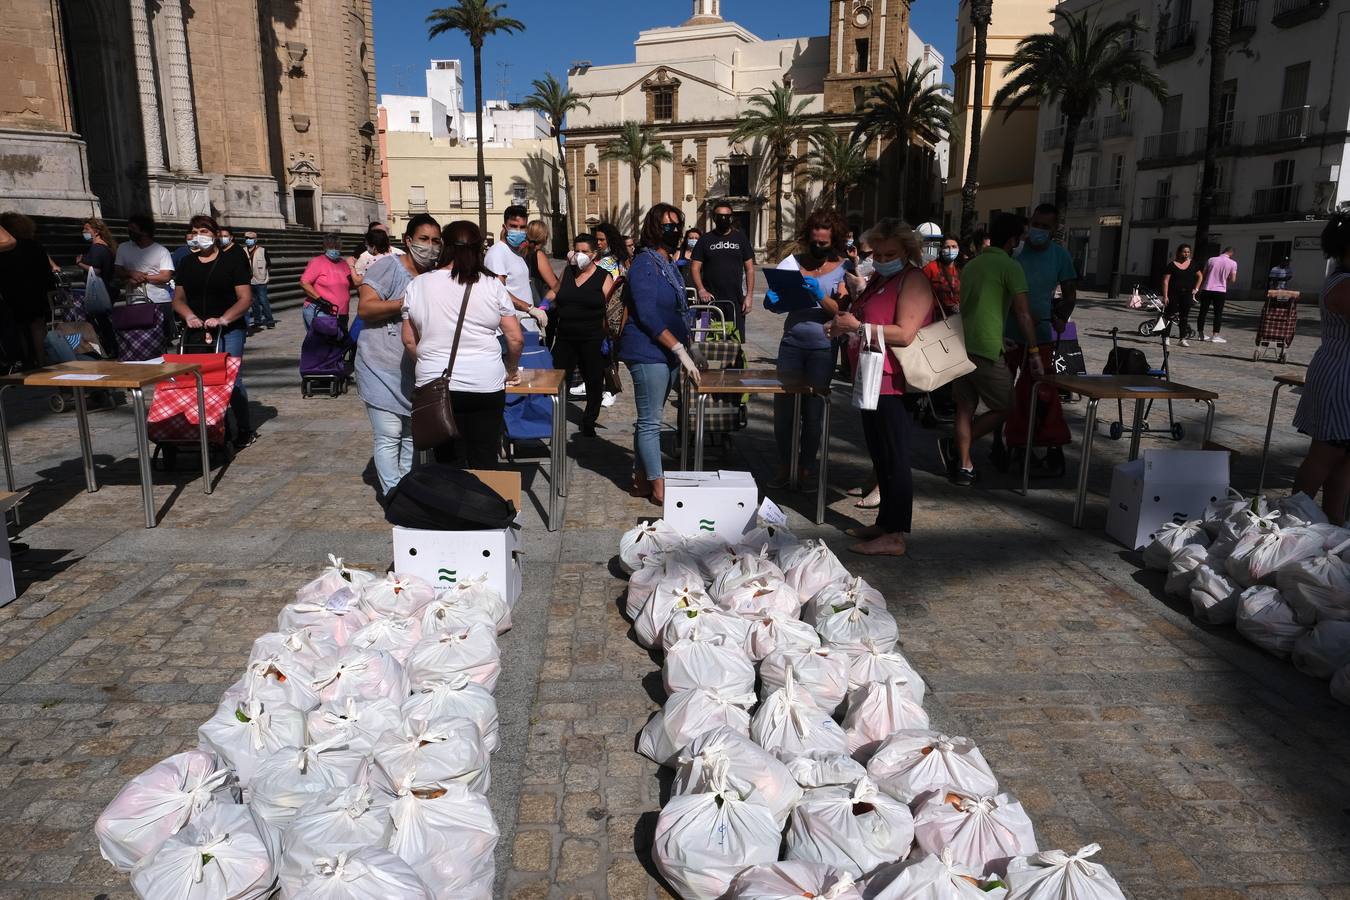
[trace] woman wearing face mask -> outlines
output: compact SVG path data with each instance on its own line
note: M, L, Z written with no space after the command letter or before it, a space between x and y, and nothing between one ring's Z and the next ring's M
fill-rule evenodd
M606 299L614 287L614 279L595 263L594 237L583 233L574 239L572 252L557 289L547 294L554 330L554 340L551 347L554 368L571 374L576 368L581 370L586 392L586 404L581 426L582 436L595 436L595 428L602 402L606 360L604 352Z
M777 360L779 378L804 382L815 389L828 389L834 369L833 345L824 328L847 303L848 289L844 282L847 226L841 215L833 209L819 209L806 220L799 242L800 251L783 259L776 267L781 270L798 270L805 277L807 286L817 294L819 306L813 309L794 311L787 314ZM794 398L789 395L774 395L774 430L779 453L779 465L768 486L783 487L789 485L792 435L794 429L800 429L799 461L801 482L806 485L814 482L814 465L819 448L824 399L816 396L803 397L801 420L796 419ZM766 305L774 299L766 294Z
M934 293L944 310L949 314L958 310L960 302L960 273L956 263L960 253L960 243L955 237L945 236L936 258L923 267L923 272L928 278Z
M663 203L654 205L645 216L641 233L643 247L629 267L626 319L619 342L619 358L629 367L637 413L634 429L633 495L648 497L656 506L664 504L664 478L660 442L660 433L664 404L678 372L682 371L697 384L700 372L685 347L689 337L684 284L672 260L682 241L683 215L676 207Z
M86 244L85 252L76 257L76 263L87 273L92 273L102 280L105 284L111 281L117 244L106 224L99 218L89 218L82 223L82 236Z
M529 223L526 230L527 236L527 246L524 257L530 276L533 303L537 307L549 292L557 289L559 283L546 249L551 235L548 225L542 220L534 220Z
M675 258L675 262L683 277L686 287L694 287L692 272L692 258L694 250L702 236L702 231L695 227L691 227L685 233L684 242Z
M311 259L300 277L301 287L307 298L301 314L307 330L320 312L320 308L315 301L322 301L331 306L332 311L324 313L336 315L346 326L353 281L353 268L341 256L341 236L335 233L329 233L324 236L324 253Z
M252 301L250 285L251 271L245 253L222 249L219 243L221 229L210 216L198 215L190 219L187 240L191 253L176 269L174 275L176 286L172 303L174 312L183 319L187 329L204 330L210 340L220 333L220 344L216 350L242 360L246 336L245 318ZM234 412L237 428L236 449L246 446L254 440L248 406L248 400L241 367L230 400L230 408Z
M386 255L374 261L365 271L358 293L358 315L365 324L358 338L355 365L357 390L367 410L373 433L373 460L385 497L412 467L411 398L415 366L402 341L402 313L405 290L416 276L436 268L443 248L440 225L434 218L424 213L410 218L403 237L407 252L400 256Z
M850 353L856 366L863 324L880 327L886 347L909 346L920 328L932 321L936 301L928 279L921 274L922 255L920 237L899 219L883 219L866 234L872 248L875 271L849 311L836 314L829 326L830 335L850 337ZM885 353L881 397L875 411L861 411L863 432L876 475L880 500L876 525L848 530L848 534L865 540L850 549L866 555L903 555L906 551L905 534L912 529L913 482L910 466L910 414L903 404L905 378L892 353Z
M625 240L616 227L610 224L602 223L595 230L597 265L616 279L623 275L633 256L628 250Z
M347 262L351 269L353 285L359 287L368 268L379 259L390 256L402 256L404 251L392 246L388 228L383 222L370 222L364 240L364 248L359 256L348 257Z

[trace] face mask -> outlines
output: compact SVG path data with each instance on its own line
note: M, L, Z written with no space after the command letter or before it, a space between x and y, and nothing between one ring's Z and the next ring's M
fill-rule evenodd
M690 249L694 249L698 242L696 238L690 238L686 240L686 246Z
M524 230L512 229L506 231L505 239L508 245L513 248L517 248L524 243L527 237L527 233Z
M245 243L246 247L253 248L256 244L256 239L249 238L245 239Z
M87 242L92 242L93 238L93 233L86 231L82 233L83 239Z
M857 274L863 278L869 278L875 271L875 267L871 259L864 259L859 261L857 268Z
M811 242L808 250L811 257L817 260L822 260L826 258L830 249L830 245L826 243L816 242Z
M723 231L729 231L732 225L732 216L724 214L720 214L718 215L714 215L714 222L718 230Z
M415 264L419 268L425 270L430 269L435 266L439 259L441 252L441 247L431 244L426 244L409 241L407 246Z
M946 248L940 250L940 257L945 261L950 262L955 261L958 257L960 251L956 249Z
M327 249L325 252L325 256L329 259L333 261L339 260L341 255L340 250L336 249Z
M587 252L576 251L572 257L572 262L578 271L584 271L591 263L591 257Z
M227 247L232 243L232 238L228 237L222 237L219 239L219 243L222 248Z
M875 271L882 276L888 278L900 272L905 266L905 261L902 257L896 259L884 262L878 261L874 262Z
M855 241L852 239L848 239L846 243L848 249L853 249L855 246Z
M662 224L662 245L667 249L672 251L679 247L681 241L680 224L674 222Z
M202 251L209 249L215 244L215 240L211 237L206 235L193 235L188 239L187 243L193 250Z
M1043 248L1049 244L1051 236L1049 230L1035 227L1029 227L1026 240L1033 248Z

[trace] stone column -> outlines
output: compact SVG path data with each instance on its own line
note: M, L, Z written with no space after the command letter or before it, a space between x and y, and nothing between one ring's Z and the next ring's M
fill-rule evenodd
M167 90L171 105L173 135L176 149L175 168L186 173L195 174L201 172L198 152L196 122L187 52L187 43L180 0L163 0L157 20L162 23L167 59L164 69L167 75Z
M136 73L141 110L141 119L145 148L147 171L152 174L166 171L163 149L160 114L154 71L154 55L149 22L146 10L146 0L130 0L131 28L133 40Z

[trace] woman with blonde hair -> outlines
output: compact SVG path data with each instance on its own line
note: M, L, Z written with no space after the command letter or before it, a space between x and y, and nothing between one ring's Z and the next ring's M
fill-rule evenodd
M856 369L865 324L879 328L886 348L908 346L922 327L932 321L936 300L929 280L924 274L920 239L910 226L896 218L881 219L864 237L873 252L874 272L848 312L837 313L829 327L830 336L850 338L850 357ZM905 377L892 353L886 351L880 398L876 410L860 412L865 440L872 460L881 498L875 526L848 530L851 535L866 539L850 549L868 555L903 555L906 551L905 534L912 529L913 482L910 464L910 415L904 405Z
M88 245L86 251L76 257L76 263L87 273L92 271L106 283L111 280L116 252L118 244L107 225L101 218L91 217L82 222L82 236Z
M551 233L548 225L542 220L533 220L528 223L526 230L528 248L523 255L529 273L534 305L539 306L545 295L558 289L559 281L552 268L551 261L546 249Z

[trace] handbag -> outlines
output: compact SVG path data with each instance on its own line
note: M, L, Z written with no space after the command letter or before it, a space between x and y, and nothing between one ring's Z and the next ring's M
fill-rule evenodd
M862 410L875 410L878 404L885 365L883 337L884 331L881 326L875 327L865 323L863 327L863 333L853 385L852 407Z
M914 391L930 392L974 371L976 367L966 354L964 334L959 311L948 314L936 300L934 304L941 318L919 329L913 341L907 347L893 346L891 351L902 369L907 388Z
M411 429L415 450L429 450L442 445L459 436L451 401L450 379L459 346L472 285L465 288L448 364L442 374L428 383L414 388L411 399Z

